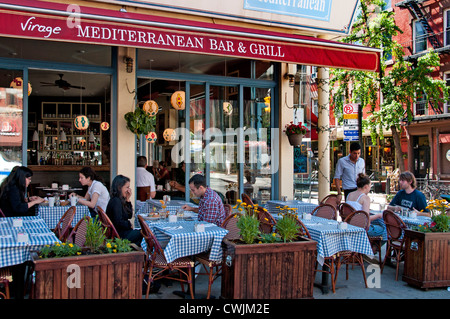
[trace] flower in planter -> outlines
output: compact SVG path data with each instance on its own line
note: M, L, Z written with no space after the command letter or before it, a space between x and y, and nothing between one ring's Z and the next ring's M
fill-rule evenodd
M56 242L54 245L50 246L51 245L46 245L40 250L39 257L40 258L44 259L45 258L50 258L65 257L79 255L81 254L81 248L78 246L71 243L62 243Z
M446 202L448 201L444 199L440 200L438 199L434 199L429 201L427 206L426 208L430 210L432 216L443 214L447 213L446 212L446 210L450 209L450 203Z
M307 129L306 127L302 125L302 121L297 124L295 124L291 121L290 123L285 125L285 128L284 132L285 132L287 136L296 135L305 135L307 131Z
M282 216L282 218L278 220L276 226L276 230L280 235L280 236L284 242L289 242L293 241L297 239L300 227L297 223L296 218L297 220L296 213L297 208L290 208L287 206L282 207L278 207Z
M431 223L424 223L423 225L419 225L417 228L418 231L425 232L450 232L450 216L448 216L444 213L440 213L442 214L432 216L431 221L432 219Z

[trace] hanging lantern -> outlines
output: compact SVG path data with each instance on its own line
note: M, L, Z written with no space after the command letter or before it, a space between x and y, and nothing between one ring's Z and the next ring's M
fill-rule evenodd
M23 79L20 77L15 77L11 83L10 82L10 87L13 88L18 89L22 89L23 85ZM28 97L31 94L32 90L32 88L30 82L28 84Z
M79 130L86 130L88 127L89 126L89 122L88 118L84 115L80 115L75 118L74 123L75 127Z
M166 129L163 133L163 137L165 140L170 142L171 141L175 140L176 136L175 130L174 130L170 128Z
M143 106L143 110L150 116L155 116L158 112L158 108L159 108L157 103L153 100L149 100L145 102Z
M224 102L223 103L223 111L225 115L231 115L233 110L233 107L231 103L226 101Z
M173 93L171 97L171 103L172 107L178 110L184 110L185 108L185 92L183 91L177 91Z
M108 130L110 126L108 122L102 122L100 126L103 131L107 131Z
M150 143L155 143L157 140L157 134L155 132L151 132L149 133L145 136L146 140Z

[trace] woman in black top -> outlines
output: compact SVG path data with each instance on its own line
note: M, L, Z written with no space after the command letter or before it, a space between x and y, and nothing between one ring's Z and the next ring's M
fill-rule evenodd
M26 196L27 192L27 188L31 182L32 172L29 168L22 166L15 166L10 174L2 183L0 189L0 197L1 201L0 206L6 217L23 216L31 216L35 215L35 209L34 205L44 202L43 198L35 196L29 198Z
M107 206L106 213L116 229L119 235L123 239L127 239L139 246L141 245L142 238L143 238L139 230L134 230L129 220L132 216L133 212L133 208L130 199L131 196L130 179L122 175L118 175L113 180L111 188L110 199Z

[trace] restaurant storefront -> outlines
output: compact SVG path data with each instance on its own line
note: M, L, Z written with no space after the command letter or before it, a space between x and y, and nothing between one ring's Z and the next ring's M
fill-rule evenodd
M99 1L83 2L83 6L47 1L2 1L0 5L0 89L0 105L2 109L2 134L0 138L0 152L5 162L5 176L16 163L29 166L35 173L34 181L46 186L55 181L61 183L76 183L81 166L93 166L103 177L107 185L117 173L129 176L134 184L135 154L147 155L150 166L153 160L162 161L174 171L182 160L186 163L186 182L193 173L204 173L210 185L225 196L227 192L248 193L257 200L277 198L282 194L293 194L292 179L293 151L282 132L284 125L293 119L292 100L290 78L296 74L295 65L300 64L377 71L379 66L379 51L338 43L325 39L296 34L285 27L250 27L250 23L212 22L200 14L188 16L149 7L147 2L127 10L119 2L112 4ZM150 142L143 135L138 138L126 128L125 114L145 104L149 99L156 103L155 139ZM171 100L175 92L182 92L184 107L176 106ZM86 116L90 123L85 127L73 121L79 116ZM168 128L174 133L166 138Z

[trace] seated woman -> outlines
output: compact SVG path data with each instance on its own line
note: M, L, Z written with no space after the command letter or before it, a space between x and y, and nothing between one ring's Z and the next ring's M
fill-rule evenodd
M102 178L96 174L96 173L91 167L85 167L80 170L79 175L79 182L84 186L88 186L88 190L85 196L83 197L74 193L69 195L78 197L78 203L88 206L92 217L94 217L97 215L96 208L99 207L104 211L105 211L110 198L108 190L102 182Z
M23 216L34 216L36 213L34 205L44 202L43 198L35 196L27 198L27 188L31 182L31 177L33 176L33 172L29 168L22 166L15 166L8 177L2 182L0 190L0 196L1 200L0 207L5 215L6 217Z
M382 212L374 215L370 215L370 198L368 195L370 191L371 187L371 179L366 175L360 172L357 179L357 190L352 192L347 196L346 203L352 206L356 210L362 210L368 213L370 217L370 223L368 232L367 232L370 237L378 236L382 235L384 231L384 227L376 223L372 222L382 218Z
M139 246L140 246L143 238L140 231L132 229L132 226L129 220L132 218L133 212L133 208L130 199L131 196L130 179L122 175L117 175L112 182L111 191L111 198L106 209L106 213L116 229L119 235L123 239L127 239Z

